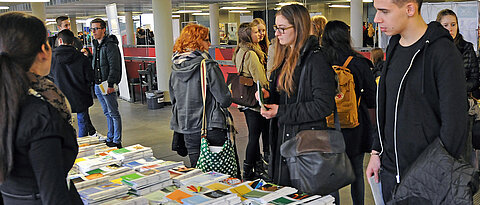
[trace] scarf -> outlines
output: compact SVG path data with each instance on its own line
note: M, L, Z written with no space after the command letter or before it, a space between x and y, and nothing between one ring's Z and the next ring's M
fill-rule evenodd
M210 55L206 52L195 50L196 51L192 51L181 53L175 52L172 57L172 63L178 65L186 61L188 61L197 58L198 56L202 56L207 59L211 59Z
M62 118L64 119L72 125L71 109L68 101L64 94L57 87L54 83L43 76L38 75L31 72L27 72L27 76L30 81L30 89L28 90L28 94L39 98L51 104L54 108L58 110Z

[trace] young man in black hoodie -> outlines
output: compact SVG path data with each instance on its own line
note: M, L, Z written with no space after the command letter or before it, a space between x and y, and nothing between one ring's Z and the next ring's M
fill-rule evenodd
M370 160L366 173L367 177L375 176L377 183L381 178L383 196L386 203L391 199L393 190L396 184L400 183L408 168L418 157L427 146L439 137L450 154L457 158L462 154L466 136L467 112L466 85L462 57L456 48L450 35L438 22L425 23L420 14L421 0L374 0L374 5L377 11L374 21L379 24L381 31L392 37L387 48L387 57L377 91L377 114L378 138L374 139Z
M49 76L53 79L54 82L66 96L70 104L73 113L77 113L78 127L78 136L81 137L96 134L96 131L91 122L88 110L93 104L93 99L91 95L91 85L93 82L93 71L90 60L80 52L73 46L74 39L74 35L70 30L66 29L58 33L57 39L59 46L54 51L52 57L52 64Z

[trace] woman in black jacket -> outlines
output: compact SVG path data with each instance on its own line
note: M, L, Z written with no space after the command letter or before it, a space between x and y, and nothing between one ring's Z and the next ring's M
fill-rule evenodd
M311 25L310 17L306 8L300 5L295 4L282 7L277 13L274 27L278 42L275 48L275 61L273 71L271 75L270 92L264 91L265 96L269 101L266 106L269 110L261 109L261 115L268 119L274 118L279 122L271 124L277 126L271 136L272 156L269 165L269 175L275 184L284 185L291 185L289 173L285 160L280 154L280 147L282 143L294 137L300 130L315 129L327 129L325 117L329 116L333 111L335 104L334 100L336 84L333 70L328 64L319 50L319 44L317 38L309 35ZM300 79L301 71L305 70L305 79ZM297 90L301 85L303 92L297 94Z
M83 204L73 183L66 181L68 171L72 168L78 152L78 148L75 131L72 126L70 109L67 100L60 90L50 81L45 77L50 71L52 50L47 41L47 31L42 20L28 14L17 12L10 12L0 15L0 82L0 154L0 174L1 192L5 204Z
M375 108L375 93L376 87L374 79L371 73L372 63L353 49L351 45L351 39L348 25L341 21L330 21L326 24L321 43L322 49L331 65L343 65L349 56L353 56L353 58L347 67L352 73L354 80L357 102L360 102L358 112L359 125L354 128L342 128L342 132L345 140L346 152L350 159L355 175L356 180L351 187L351 196L354 205L364 204L364 194L363 165L364 153L370 151L372 139L371 124L367 110Z
M465 70L466 84L467 93L470 95L475 91L478 91L480 83L480 78L478 61L475 52L473 48L473 44L464 40L462 35L459 32L458 19L456 13L449 9L445 9L440 11L437 15L436 21L442 24L443 27L448 30L450 34L454 40L454 43L462 55L463 57L463 65ZM468 134L465 153L464 157L467 161L471 161L471 154L473 150L472 145L472 131L474 120L475 115L469 115L467 128ZM470 105L476 106L474 100L469 98Z
M465 75L467 82L467 92L471 92L477 90L480 84L479 78L480 76L479 71L479 67L475 51L474 52L473 44L464 40L462 35L459 33L458 20L456 15L451 9L445 9L440 11L437 15L436 21L442 24L443 27L448 30L450 34L454 40L454 43L462 55L464 64L465 71Z

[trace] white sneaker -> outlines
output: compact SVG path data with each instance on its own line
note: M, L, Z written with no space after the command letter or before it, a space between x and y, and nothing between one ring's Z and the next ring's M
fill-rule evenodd
M107 138L107 137L103 135L98 132L97 132L91 136L93 137L97 137L100 142L104 142Z

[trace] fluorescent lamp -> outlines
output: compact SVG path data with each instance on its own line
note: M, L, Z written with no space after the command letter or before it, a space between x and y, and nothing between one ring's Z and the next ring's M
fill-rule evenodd
M0 6L0 10L8 10L10 8L7 6Z
M373 0L364 0L361 2L366 3L373 3ZM347 2L351 2L351 0L347 0Z
M250 11L244 10L232 10L228 12L235 13L250 13Z
M178 10L180 11L172 12L173 13L177 13L175 14L182 13L200 13L203 11L199 10Z
M180 18L180 15L172 15L172 18Z
M211 14L209 13L194 13L191 15L198 16L206 16Z
M350 8L350 5L329 5L330 8Z
M236 10L247 9L247 7L222 7L219 9L230 10Z
M0 0L0 2L12 2L16 3L23 2L50 2L50 0Z
M288 5L295 4L303 5L303 3L297 2L285 2L281 3L275 4L279 6L284 6Z
M44 21L49 22L55 22L55 19L47 19Z

